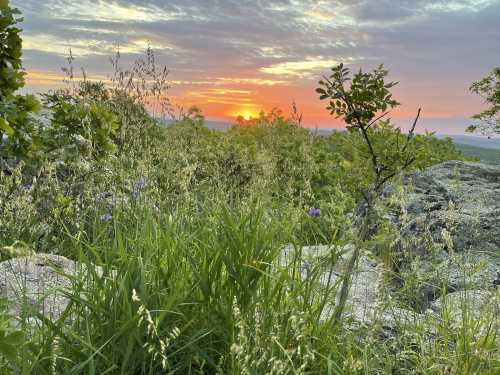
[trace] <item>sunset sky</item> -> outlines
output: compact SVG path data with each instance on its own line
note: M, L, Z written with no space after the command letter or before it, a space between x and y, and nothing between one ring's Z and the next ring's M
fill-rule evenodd
M60 86L62 78L61 68L70 47L74 53L76 66L83 66L91 76L106 78L112 70L108 60L118 44L126 62L134 60L142 54L149 40L156 53L158 61L168 66L173 87L170 92L173 103L184 106L197 104L209 120L233 121L237 115L256 115L259 111L279 107L288 113L294 99L304 116L307 126L332 127L341 125L329 116L314 91L318 79L337 63L342 62L353 68L372 69L382 62L390 71L390 79L401 82L394 91L396 97L403 105L392 113L393 120L403 127L407 127L419 106L424 110L420 128L448 134L460 134L469 122L468 118L483 108L482 100L468 93L468 86L500 64L500 0L175 0L13 0L12 4L23 11L24 66L28 72L28 91L41 91Z

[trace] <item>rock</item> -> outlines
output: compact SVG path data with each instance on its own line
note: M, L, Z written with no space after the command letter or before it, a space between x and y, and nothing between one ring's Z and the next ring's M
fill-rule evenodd
M434 166L423 172L415 173L409 177L413 191L408 191L406 207L409 218L406 229L409 234L420 233L426 223L434 240L444 246L445 250L460 252L471 250L477 252L492 252L498 254L500 250L500 186L500 166L455 161L451 161ZM442 234L443 229L448 230L451 234L453 249L448 249Z
M292 264L300 264L300 274L303 281L311 277L318 283L317 287L327 291L333 289L336 294L336 303L326 304L321 318L326 321L333 313L339 298L339 291L351 257L354 250L350 245L338 250L325 245L320 246L309 246L296 249L290 245L284 248L279 261L280 265L291 269ZM371 324L376 309L380 304L382 276L382 268L367 255L360 255L354 271L351 277L348 295L344 312L344 316L349 318L360 324Z
M390 211L384 216L391 221L399 232L399 240L395 247L402 286L410 280L416 296L416 310L426 311L430 303L441 295L443 289L450 292L468 289L491 289L497 285L500 266L500 166L458 161L450 161L432 167L424 171L411 174L405 181L405 186L402 193L398 195L395 186L388 186L384 191L381 207L385 206Z
M500 311L500 292L497 290L484 291L486 290L469 290L450 293L432 302L429 309L440 316L447 315L453 326L460 326L463 320L465 310L469 317L476 322L481 318L485 319L489 322L496 319L496 330L500 329L498 318Z
M71 289L72 283L68 276L73 276L79 272L85 270L86 267L64 257L56 255L39 253L31 256L11 259L0 263L0 297L8 299L11 303L13 315L31 318L33 310L43 314L52 321L56 321L64 311L69 301L63 292ZM96 266L96 273L101 274L101 269Z

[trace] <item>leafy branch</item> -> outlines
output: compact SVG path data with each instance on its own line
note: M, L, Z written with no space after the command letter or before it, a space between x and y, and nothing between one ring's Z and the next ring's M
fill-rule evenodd
M382 121L392 110L400 104L392 96L390 89L395 86L398 82L385 82L388 71L381 65L371 72L365 73L361 70L351 77L350 70L340 63L338 66L332 68L332 74L328 77L324 76L319 82L320 87L316 91L320 96L320 100L328 100L327 110L337 118L343 118L349 132L358 132L361 136L368 151L367 154L374 178L372 186L363 193L364 203L359 213L362 220L359 230L359 239L363 241L368 239L369 235L370 222L374 203L382 193L385 184L401 172L407 169L417 158L413 152L414 147L410 147L414 138L414 132L421 113L419 108L411 128L402 145L397 142L393 150L389 150L385 147L377 148L375 142L377 130L382 129L389 124L389 121ZM338 322L344 309L348 294L350 279L360 254L360 246L356 246L352 256L349 261L346 275L341 286L339 303L334 314L334 322ZM397 129L398 136L402 133Z

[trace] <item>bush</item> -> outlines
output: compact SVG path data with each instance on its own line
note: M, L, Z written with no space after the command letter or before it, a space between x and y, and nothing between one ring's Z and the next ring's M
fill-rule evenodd
M33 119L28 115L39 110L39 104L33 95L19 96L14 93L24 85L24 75L21 62L22 50L22 41L20 35L21 30L15 26L21 20L15 17L20 14L19 10L9 7L9 0L1 0L0 5L0 162L5 163L6 159L31 155L37 151L39 144L36 134L36 129Z

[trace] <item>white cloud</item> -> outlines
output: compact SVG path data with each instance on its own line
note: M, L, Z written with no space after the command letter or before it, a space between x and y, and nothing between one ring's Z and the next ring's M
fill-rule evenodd
M153 5L145 6L139 6L131 4L120 4L116 1L112 0L99 0L95 1L85 0L76 1L72 0L57 0L47 5L53 13L49 15L55 19L66 19L82 21L91 21L114 22L124 23L127 22L150 22L165 21L177 19L183 16L183 14L165 11L164 9Z
M276 75L287 76L305 77L309 76L316 71L329 68L337 65L339 61L332 59L327 59L321 56L317 57L308 57L302 61L297 61L283 62L266 67L260 68L260 71L264 73Z

